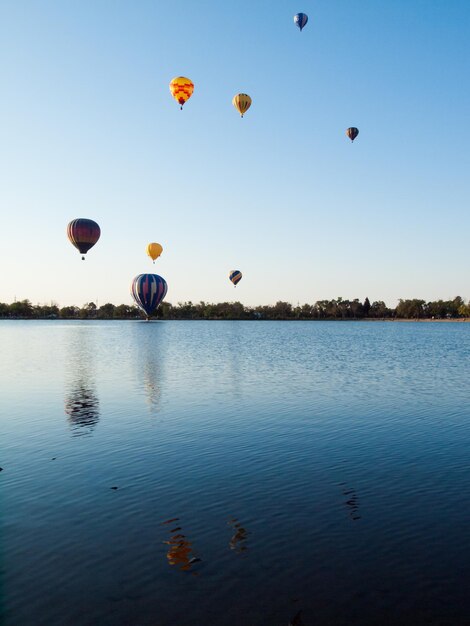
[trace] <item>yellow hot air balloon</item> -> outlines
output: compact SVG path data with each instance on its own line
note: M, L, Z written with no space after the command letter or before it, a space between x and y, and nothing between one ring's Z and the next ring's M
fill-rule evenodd
M175 100L181 105L181 110L187 100L192 96L194 89L194 85L191 80L185 77L180 76L172 79L169 86L170 91Z
M234 106L239 112L242 118L246 112L250 107L252 103L252 98L248 95L243 93L239 93L233 97L232 102Z
M162 246L158 243L149 243L147 247L147 255L152 258L153 262L160 256L163 250Z

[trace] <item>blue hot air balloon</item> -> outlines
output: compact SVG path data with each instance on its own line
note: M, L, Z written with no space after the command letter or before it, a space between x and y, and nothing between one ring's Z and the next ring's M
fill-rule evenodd
M148 316L155 312L157 308L167 293L167 283L161 276L154 274L140 274L133 279L131 286L131 293L136 303L144 313Z
M308 21L308 16L304 13L299 13L294 16L294 22L300 30L301 32L303 28L304 28Z

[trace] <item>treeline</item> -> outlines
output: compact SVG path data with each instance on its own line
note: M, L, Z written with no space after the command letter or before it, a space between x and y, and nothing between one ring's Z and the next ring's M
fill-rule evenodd
M225 302L216 304L203 302L195 304L191 302L179 303L175 306L166 302L161 304L155 316L157 319L182 320L335 320L384 319L453 319L470 317L470 302L466 303L460 296L452 300L429 302L417 299L401 300L395 308L390 308L382 301L370 302L367 297L362 303L359 299L349 300L338 299L318 301L314 304L293 305L287 302L279 301L274 305L248 307L239 302ZM56 304L44 305L33 305L28 299L8 304L0 303L0 318L7 319L92 319L107 320L140 319L145 317L137 306L131 305L107 303L99 307L93 302L87 303L82 307L70 306L59 308Z

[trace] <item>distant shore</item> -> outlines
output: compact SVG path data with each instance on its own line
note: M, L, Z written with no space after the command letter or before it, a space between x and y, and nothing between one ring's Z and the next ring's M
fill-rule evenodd
M466 302L459 295L451 300L440 300L429 302L417 299L400 300L396 307L390 308L382 301L369 301L368 297L362 302L357 298L353 300L346 300L340 297L332 300L319 300L312 304L294 304L278 300L275 304L252 306L245 305L238 301L212 303L202 301L195 303L190 301L180 302L174 305L164 300L157 309L153 308L151 318L166 320L250 320L263 321L272 320L295 321L348 321L459 322L470 321L470 302ZM55 302L48 304L33 304L28 299L7 304L0 302L0 319L23 319L126 320L145 319L146 315L137 305L105 303L100 306L93 302L89 302L80 307L72 305L61 307Z

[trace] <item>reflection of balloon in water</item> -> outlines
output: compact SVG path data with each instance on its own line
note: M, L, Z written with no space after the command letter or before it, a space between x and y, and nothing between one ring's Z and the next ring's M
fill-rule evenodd
M87 253L90 248L94 246L99 239L101 233L99 225L91 219L80 218L71 221L67 227L67 234L70 241L79 251L83 256ZM84 256L82 258L84 261Z
M232 518L234 519L229 520L228 525L232 527L235 531L235 533L232 537L229 544L231 549L240 554L248 549L246 544L247 538L249 533L241 524L236 518Z
M74 435L86 434L90 434L99 419L99 401L92 387L88 386L84 381L79 380L66 397L65 402L65 412L69 417L71 423L75 431Z
M163 542L169 546L167 554L167 558L169 565L178 567L182 571L190 571L193 565L201 561L201 559L194 554L192 544L182 532L182 527L181 529L179 518L174 518L163 523L164 525L175 524L175 527L170 530L171 534L169 540Z
M181 105L181 110L187 100L192 96L194 89L194 85L191 80L185 77L180 76L173 78L169 85L170 91L175 100Z
M133 279L131 286L131 293L136 303L148 317L156 310L160 303L164 298L167 292L167 283L161 276L154 274L140 274Z
M298 611L294 617L289 623L288 626L304 626L304 623L302 619L302 611Z
M242 277L242 273L238 270L232 270L231 272L230 270L229 277L230 281L236 286L241 279Z
M149 243L147 247L147 254L155 263L155 261L161 254L163 250L162 246L158 243Z
M351 127L346 130L346 134L350 139L352 143L355 140L359 133L359 130L355 127Z
M294 22L301 32L303 28L304 28L308 21L308 16L303 13L299 13L294 16Z
M237 109L243 119L244 114L250 107L252 103L252 98L248 95L243 93L239 93L233 97L232 102L233 106Z

